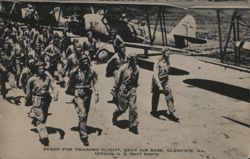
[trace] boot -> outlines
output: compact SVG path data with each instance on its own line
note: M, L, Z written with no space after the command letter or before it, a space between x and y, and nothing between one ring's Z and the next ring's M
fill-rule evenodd
M80 139L82 140L84 146L89 146L88 138L87 137L85 138Z
M117 123L117 117L118 117L114 112L113 114L112 121L113 125L116 125Z
M136 126L129 128L129 131L135 134L139 134L137 126Z
M170 113L170 119L176 122L179 122L179 118L178 118L172 113Z
M44 137L46 138L40 139L40 142L45 146L49 146L49 141L48 137Z

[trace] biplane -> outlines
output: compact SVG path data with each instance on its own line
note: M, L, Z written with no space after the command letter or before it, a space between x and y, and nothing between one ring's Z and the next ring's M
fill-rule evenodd
M242 49L250 50L250 44L249 39L240 39L240 27L245 27L249 29L250 29L249 21L245 21L250 18L249 17L250 13L250 7L248 3L246 5L242 4L230 4L226 5L211 5L194 6L189 8L189 10L202 11L200 10L211 11L215 13L216 13L218 28L219 43L220 53L220 59L223 64L225 57L225 56L231 36L232 34L232 38L234 46L234 60L236 65L241 63L240 62L241 50ZM227 37L224 43L224 49L223 46L222 34L221 21L221 14L225 14L231 17L231 19ZM243 17L246 16L245 18Z
M45 25L53 25L54 28L66 28L76 34L84 34L88 31L91 30L95 32L101 40L105 41L109 39L111 29L116 29L121 37L131 46L136 46L134 43L143 43L146 45L139 45L136 47L151 48L155 45L164 46L171 46L179 48L184 48L190 43L205 43L207 40L196 38L196 25L194 17L187 15L180 21L172 31L168 33L167 30L166 19L168 10L173 9L180 11L184 11L182 8L165 3L157 3L133 2L127 3L123 2L99 1L95 1L91 2L87 1L38 1L18 0L20 1L2 1L2 5L6 13L10 15L15 13L15 20L23 20L28 18L32 18L32 23L35 21L40 24ZM141 11L145 17L139 17L145 21L144 29L146 36L141 36L140 26L132 22L125 22L119 19L111 18L117 15L124 13L127 8L134 8ZM122 12L112 12L113 9L123 6ZM154 19L150 18L150 14L155 14ZM100 9L94 13L93 7ZM69 8L72 8L73 12L70 13ZM64 15L67 10L69 15ZM33 16L28 12L34 12Z

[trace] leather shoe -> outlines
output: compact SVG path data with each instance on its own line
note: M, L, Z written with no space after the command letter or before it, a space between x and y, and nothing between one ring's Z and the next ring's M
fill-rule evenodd
M115 115L113 115L112 120L113 125L116 125L117 123L117 117L116 119Z
M172 113L170 113L170 118L172 121L179 122L179 118L178 118Z
M158 117L158 113L156 112L151 111L150 114L154 117Z
M89 146L89 143L87 138L83 138L82 141L84 146Z
M138 129L136 126L134 127L129 128L129 131L135 134L139 134Z
M49 146L49 141L48 137L44 137L46 138L40 139L40 142L45 146Z

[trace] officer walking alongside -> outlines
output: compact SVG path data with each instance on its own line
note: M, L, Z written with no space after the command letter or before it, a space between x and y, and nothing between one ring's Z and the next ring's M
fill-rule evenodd
M119 51L116 54L112 56L110 60L108 61L106 69L106 77L114 77L115 80L117 72L119 69L123 64L127 63L127 60L125 52L126 51L124 43L123 43L121 44L120 44L117 51ZM111 91L112 96L113 96L112 100L108 101L110 103L115 103L116 101L116 93L114 92L114 88L112 88Z
M113 114L113 116L112 121L115 126L117 123L117 118L122 114L129 108L129 131L135 134L138 134L138 123L139 125L138 118L136 100L137 97L136 90L138 86L139 72L138 68L136 65L136 55L131 53L132 54L127 55L127 57L128 63L127 63L120 67L120 69L118 70L114 88L116 93L118 97L118 101L117 108Z
M169 76L170 68L169 55L169 51L168 49L164 49L162 52L162 56L160 58L154 65L153 77L152 82L152 106L151 115L154 116L158 116L157 110L159 99L160 93L163 93L165 97L170 115L170 118L175 121L176 121L180 120L178 118L174 116L175 108L174 101L173 97L172 92L169 85Z
M36 66L37 68L37 75L32 76L28 81L27 86L26 103L30 103L27 101L31 100L32 107L29 113L29 117L33 119L32 123L36 128L39 134L40 138L40 142L45 146L49 146L49 142L48 133L46 127L46 122L48 115L48 111L52 98L52 97L49 91L49 88L51 88L53 92L53 97L54 101L58 101L58 89L51 75L47 72L45 72L45 63L41 62L38 62Z
M88 114L90 107L92 92L96 93L95 94L95 102L96 104L99 100L99 95L97 90L95 87L97 80L97 75L95 71L91 68L90 63L89 57L87 55L83 55L79 60L79 67L75 68L70 76L69 81L69 86L67 87L71 87L73 91L74 95L74 100L75 108L77 112L79 119L79 132L80 138L84 145L85 146L89 146L87 130L87 122Z

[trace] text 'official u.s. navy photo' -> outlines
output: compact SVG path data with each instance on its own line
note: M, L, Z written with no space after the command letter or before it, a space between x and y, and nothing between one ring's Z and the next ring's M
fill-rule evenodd
M246 0L101 0L50 0L0 0L0 159L91 159L95 158L104 159L154 159L250 159L250 2Z

